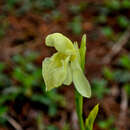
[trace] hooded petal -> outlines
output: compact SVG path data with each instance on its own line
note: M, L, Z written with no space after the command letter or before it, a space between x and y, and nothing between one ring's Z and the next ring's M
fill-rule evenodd
M63 35L59 33L55 33L48 35L45 41L46 45L51 47L55 47L55 49L59 52L67 55L74 56L75 54L75 49L72 42L66 37Z
M69 61L69 57L66 57L66 56L59 53L55 53L51 58L47 58L43 61L42 66L42 72L46 87L47 92L48 91L52 89L53 88L55 88L61 86L65 80L67 75L67 66Z

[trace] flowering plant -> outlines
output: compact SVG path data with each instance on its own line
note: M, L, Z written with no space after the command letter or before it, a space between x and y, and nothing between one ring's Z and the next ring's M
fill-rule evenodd
M94 121L98 112L98 105L96 105L92 111L90 113L85 123L84 123L82 115L83 113L82 109L83 105L83 97L91 98L91 90L90 85L88 81L83 72L84 70L85 61L86 45L86 35L83 35L80 48L78 47L78 43L76 42L72 43L72 41L70 40L65 36L60 33L54 33L49 35L48 35L45 41L45 44L50 47L54 47L57 51L53 56L49 58L45 58L42 63L42 74L45 82L46 88L47 91L52 90L50 89L56 88L62 85L62 84L66 85L70 85L73 82L76 89L76 94L75 92L76 98L76 109L81 130L92 130Z

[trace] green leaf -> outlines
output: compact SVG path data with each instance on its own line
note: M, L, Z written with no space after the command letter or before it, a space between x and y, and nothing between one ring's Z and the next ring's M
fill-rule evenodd
M106 0L105 4L107 5L105 6L113 11L121 9L120 8L120 1L118 0L110 0L112 1Z
M90 113L87 119L86 120L85 124L86 130L93 130L93 127L94 121L97 115L99 108L99 104L97 104Z
M57 105L52 103L48 109L48 114L52 117L56 116L57 112Z
M85 58L86 50L86 35L84 34L81 41L81 45L79 50L81 59L81 66L84 71L85 62Z
M55 7L55 3L54 0L38 0L34 3L36 7L37 8L42 10L43 9L44 10L49 9L53 9Z
M47 97L48 97L54 102L63 107L67 106L66 105L66 101L64 96L60 94L58 94L55 90L57 89L55 89L52 91L47 92Z
M47 105L51 105L52 101L47 97L43 96L45 95L37 94L33 94L31 98L32 101L41 103L42 104Z
M69 10L72 14L76 14L80 13L81 10L79 5L70 4L69 6Z

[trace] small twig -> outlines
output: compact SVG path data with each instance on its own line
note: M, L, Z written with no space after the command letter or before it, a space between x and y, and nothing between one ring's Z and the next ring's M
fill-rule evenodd
M78 124L78 118L75 110L74 112L73 110L72 114L71 118L72 117L71 121L72 119L72 124L73 124L72 128L75 130L78 130L79 129Z
M127 127L125 124L126 122L126 118L128 106L128 100L126 92L124 89L125 88L122 88L121 93L121 99L122 97L120 108L121 110L119 116L118 125L117 125L119 130L127 130L126 126Z
M121 109L123 112L127 112L126 111L128 107L128 100L126 92L123 87L122 90L122 96Z
M6 117L9 123L17 130L23 130L21 126L19 126L21 125L17 123L19 122L17 122L11 117L7 115L6 116Z
M103 58L103 63L106 64L110 63L113 57L117 55L123 47L127 42L129 40L130 36L130 27L128 27L128 28L121 38L119 40L117 43L114 43L113 47L112 47L110 52Z

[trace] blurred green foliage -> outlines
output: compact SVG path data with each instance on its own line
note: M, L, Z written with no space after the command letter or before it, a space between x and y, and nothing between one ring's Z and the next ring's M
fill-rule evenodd
M110 9L111 9L111 11L123 9L130 9L130 1L128 0L121 0L123 1L117 0L106 0L105 2L105 6Z
M71 30L73 34L80 35L82 32L82 23L81 25L82 17L80 16L75 16L69 24L68 22L68 26L70 30Z
M4 15L0 15L0 38L1 38L5 35L6 31L6 29L7 29L9 25L8 21Z
M22 14L32 9L36 10L34 11L38 11L52 9L55 7L55 3L54 0L35 0L37 1L29 0L6 0L5 7L4 5L3 10L10 11L12 11L17 10L14 12L18 15ZM16 8L17 7L19 8Z
M114 39L114 35L115 37L113 29L111 27L107 26L104 27L102 27L101 30L103 34L107 37L111 39Z
M130 9L130 1L128 0L123 0L122 3L122 7L126 9Z
M38 0L34 2L34 6L35 5L37 9L42 9L40 10L47 9L53 9L55 6L55 4L53 0Z
M94 79L92 82L92 88L93 96L95 96L99 99L101 99L105 96L104 95L109 93L109 89L107 87L107 80L101 79Z
M122 55L119 60L119 64L126 69L130 70L130 55Z
M53 21L60 22L58 21L62 20L63 16L61 12L58 10L52 10L52 12L50 14L48 13L43 14L43 19L47 22Z
M46 106L48 111L47 112L48 116L53 117L58 113L58 107L66 107L66 99L55 90L51 91L47 93L45 91L45 86L41 74L41 66L39 66L34 62L37 58L38 54L36 53L28 53L23 56L21 55L16 55L12 57L11 66L5 63L0 61L0 120L0 124L6 125L7 120L6 117L7 114L11 112L8 104L14 102L22 97L26 98L32 102ZM88 3L83 1L78 4L68 4L67 8L69 12L68 17L69 19L66 24L69 30L75 35L80 35L83 31L87 31L89 30L84 30L82 25L85 20L86 22L88 17L84 17L83 11L90 13L92 9L96 9L96 13L89 19L93 22L97 22L95 26L99 27L100 31L110 40L118 40L118 35L124 31L128 28L130 24L130 20L128 14L130 7L130 0L105 0L104 4ZM18 16L22 16L26 13L30 11L42 15L43 19L48 22L59 21L63 19L64 15L57 6L59 1L55 0L5 0L2 8L3 14L0 15L0 39L6 35L7 30L9 26L9 23L7 14L15 15ZM106 95L110 94L110 87L113 82L124 88L127 93L129 99L130 97L130 55L126 53L126 54L120 56L118 62L115 67L106 67L102 69L103 74L101 78L97 78L92 80L92 94L99 99L101 99ZM43 123L44 115L42 111L38 116L36 120L38 125L39 130L44 128L47 130L57 130L58 128L53 125L47 126ZM115 130L115 128L113 128L114 118L111 117L105 120L99 121L99 125L102 129L106 129ZM63 130L70 130L69 122L63 125Z
M4 28L0 28L0 38L4 36L5 32Z
M119 10L120 8L120 1L118 0L106 0L105 5L106 3L106 7L112 10Z
M64 97L62 95L58 94L56 90L51 91L49 92L45 92L45 86L42 78L41 67L41 66L38 67L35 63L35 61L38 55L38 53L33 52L29 52L23 56L21 55L16 55L12 57L12 65L10 71L7 73L4 72L8 69L8 67L6 63L0 62L0 92L1 96L0 101L0 122L1 124L6 123L7 120L5 120L6 114L10 112L10 111L8 108L8 103L10 103L16 100L18 100L25 97L26 98L32 102L37 103L41 103L39 104L44 105L48 108L47 111L48 115L51 116L51 117L56 115L57 114L57 110L59 106L61 107L65 107L66 105L66 101ZM48 127L48 129L51 129L53 127ZM55 126L53 129L55 130Z
M5 9L8 10L12 10L10 9L14 8L15 5L19 2L21 1L19 0L7 0L6 2Z
M123 28L127 28L129 26L130 22L126 16L118 16L117 21L120 27Z
M114 121L115 120L114 117L110 116L112 117L110 117L106 120L102 120L98 122L98 124L100 127L100 128L104 129L115 130L117 129L113 127Z
M117 68L113 68L105 67L102 69L103 74L103 78L97 79L93 79L92 82L92 86L93 96L95 96L99 98L100 99L102 99L103 98L105 94L109 94L109 92L110 92L108 87L110 86L108 85L112 83L110 82L114 82L118 84L123 84L122 87L124 87L126 91L128 94L129 96L130 90L129 84L130 80L130 60L129 55L121 55L119 58L119 59L116 65L118 66Z
M129 98L130 98L130 83L126 84L123 86Z
M112 71L107 67L104 67L103 70L104 77L108 80L113 80L114 79L114 75Z
M58 130L58 128L56 127L57 126L51 125L47 127L47 130Z
M85 1L83 1L78 4L79 5L74 4L70 4L68 10L69 8L69 10L72 14L76 15L80 13L85 10L88 6L88 3Z

